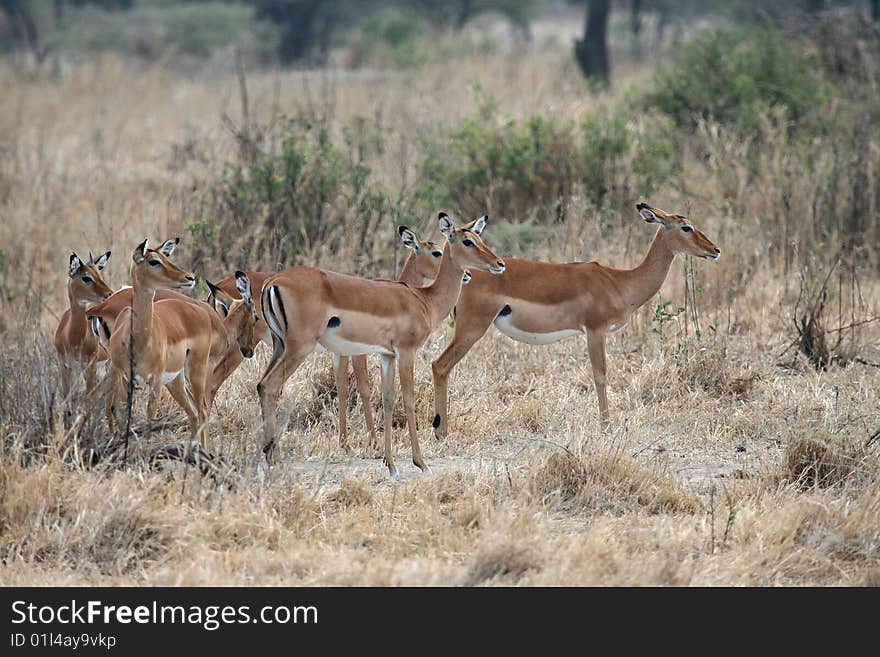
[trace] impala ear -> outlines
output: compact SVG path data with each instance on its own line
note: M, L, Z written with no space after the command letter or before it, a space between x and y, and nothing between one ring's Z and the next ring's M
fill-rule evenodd
M455 231L455 227L453 222L449 215L444 212L440 212L438 218L438 225L440 230L447 238L450 242L454 241Z
M645 203L638 203L636 208L643 219L648 223L663 223L661 219L657 216L651 207Z
M467 226L465 228L478 235L481 235L487 225L489 218L487 214L477 219L472 222Z
M112 252L108 251L100 256L96 261L92 261L92 264L94 264L98 270L103 270ZM90 261L91 259L91 252L90 254Z
M462 285L466 285L471 281L472 277L470 270L465 270L463 275L462 278Z
M82 261L75 253L71 253L69 261L69 275L72 279L83 265Z
M207 279L204 279L210 291L211 301L211 305L214 307L215 311L223 317L225 317L229 312L234 300L220 288Z
M417 235L411 229L402 225L398 227L398 233L404 245L416 253L420 251L421 247Z
M245 303L248 308L252 308L253 306L252 290L250 280L246 273L239 271L235 271L236 287Z
M180 237L175 237L177 238L167 240L156 250L161 253L167 257L170 257L180 241Z
M143 262L146 256L147 250L147 244L148 240L146 239L134 249L132 258L135 263L139 264Z

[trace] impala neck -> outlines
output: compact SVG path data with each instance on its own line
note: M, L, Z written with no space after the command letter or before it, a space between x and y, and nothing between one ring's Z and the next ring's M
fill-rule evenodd
M214 368L213 377L216 381L218 386L237 368L244 359L242 354L238 345L237 334L229 320L233 313L230 313L223 322L226 338L226 348L221 360Z
M153 303L156 289L139 284L137 273L135 270L132 280L133 285L131 331L135 342L134 347L136 358L148 349L151 341L153 324Z
M642 262L633 269L626 271L629 288L625 295L629 305L639 307L645 303L659 291L668 273L675 255L668 246L662 234L664 229L661 225L657 231L646 255Z
M68 332L68 338L72 344L76 344L80 343L84 340L87 333L87 319L84 307L78 299L74 296L71 283L68 285L69 313L69 319L67 328Z
M444 248L438 273L432 284L422 289L427 304L431 313L432 325L435 326L451 312L456 303L461 292L463 269L454 262L451 253L451 247L448 239Z
M422 277L417 274L416 267L416 261L417 257L415 252L410 250L407 258L400 272L398 280L407 284L413 287L421 286L422 281Z

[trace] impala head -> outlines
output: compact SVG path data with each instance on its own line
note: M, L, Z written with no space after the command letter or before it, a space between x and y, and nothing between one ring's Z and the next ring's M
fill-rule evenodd
M398 226L398 233L404 245L411 250L407 260L407 265L414 277L424 282L433 281L438 272L442 256L442 247L431 241L419 240L415 232L406 226Z
M195 276L191 273L183 270L171 262L169 258L180 241L180 237L166 241L157 249L148 248L146 239L133 252L132 258L134 265L132 271L132 279L142 286L149 289L192 289L196 284Z
M223 316L228 331L235 336L240 352L246 359L253 356L256 345L260 340L260 335L255 328L259 322L259 316L255 311L250 280L244 272L236 271L235 275L236 287L242 299L235 299L210 281L205 280L211 292L214 308Z
M74 253L71 253L69 264L69 277L68 288L71 298L82 306L87 306L99 303L111 295L112 291L103 279L101 273L110 255L110 250L95 260L90 252L89 259L86 263Z
M447 238L450 249L450 254L455 264L462 270L472 269L489 271L494 274L502 274L505 269L505 263L493 253L480 237L488 221L488 216L483 216L461 228L456 228L450 217L444 212L439 212L438 222L440 230Z
M638 203L636 208L643 219L648 223L658 223L664 229L662 233L667 244L673 252L714 260L720 258L720 250L701 232L694 227L687 218L681 215L667 213L657 208L652 207L645 203Z

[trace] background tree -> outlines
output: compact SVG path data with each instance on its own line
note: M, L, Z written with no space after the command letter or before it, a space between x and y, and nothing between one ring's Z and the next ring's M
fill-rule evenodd
M312 60L317 63L324 63L333 32L351 11L350 2L343 0L328 2L321 0L254 0L257 17L269 20L276 24L280 31L280 39L278 55L282 64ZM357 3L362 10L372 3L367 0Z
M584 37L575 42L574 51L575 57L585 77L595 81L602 86L607 86L610 81L610 66L607 39L607 32L610 9L610 0L586 0L587 9L584 28Z

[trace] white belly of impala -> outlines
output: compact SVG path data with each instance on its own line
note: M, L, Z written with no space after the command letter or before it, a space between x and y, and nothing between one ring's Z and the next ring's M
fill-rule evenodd
M566 338L586 333L586 329L577 330L575 329L568 329L544 333L534 333L523 331L512 325L510 320L511 315L497 317L494 323L496 327L500 331L507 336L515 340L529 344L536 345L544 345L553 343Z
M162 385L167 385L180 376L183 370L180 370L176 372L165 372L162 374L161 381Z
M395 355L384 346L378 345L374 345L349 341L339 336L331 329L325 332L318 341L327 350L343 356L351 356L369 354L380 354L388 356Z

